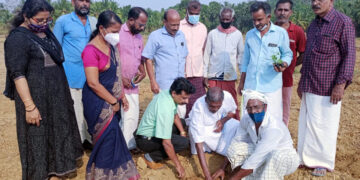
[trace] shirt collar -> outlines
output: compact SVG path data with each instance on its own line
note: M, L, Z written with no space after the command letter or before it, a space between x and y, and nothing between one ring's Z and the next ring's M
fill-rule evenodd
M77 21L81 23L82 25L82 23L80 19L76 14L74 10L71 14L71 17L73 21ZM86 25L88 22L88 16L85 17L87 17L87 20Z
M169 34L164 25L161 30L162 34L165 34L171 36L173 35ZM175 35L176 36L177 36L181 33L179 31L181 30L178 30Z
M129 32L130 32L130 30L126 21L124 24L124 31Z
M270 21L270 28L268 32L272 32L276 31L275 24Z
M319 20L323 20L329 22L330 22L335 18L336 14L336 10L333 8L331 8L329 12L322 18L318 16L316 16L316 19Z
M289 26L288 30L292 32L293 31L294 31L295 26L290 20L289 22Z

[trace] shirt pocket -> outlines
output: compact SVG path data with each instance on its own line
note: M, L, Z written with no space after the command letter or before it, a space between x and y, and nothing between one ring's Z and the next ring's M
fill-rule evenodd
M320 41L316 48L317 51L324 54L331 54L335 53L336 45L336 41L333 35L329 34L322 34L320 40Z

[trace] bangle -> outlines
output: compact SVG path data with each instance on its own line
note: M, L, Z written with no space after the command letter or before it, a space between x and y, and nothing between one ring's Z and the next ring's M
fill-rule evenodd
M35 110L36 108L36 106L34 106L34 108L30 110L27 110L25 109L26 112L31 112Z
M118 102L117 100L116 102L111 104L113 106L115 106Z

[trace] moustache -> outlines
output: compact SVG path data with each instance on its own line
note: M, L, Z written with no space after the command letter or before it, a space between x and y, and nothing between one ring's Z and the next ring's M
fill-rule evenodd
M314 10L321 9L319 6L312 6L313 11Z
M285 19L286 17L282 15L281 15L277 18L281 19Z

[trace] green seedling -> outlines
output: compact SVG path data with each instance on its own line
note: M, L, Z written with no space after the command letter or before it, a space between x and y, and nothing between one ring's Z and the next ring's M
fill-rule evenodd
M273 61L276 66L278 66L282 67L283 65L283 61L279 58L277 58L277 55L280 55L280 53L277 53L275 56L275 54L271 56Z

